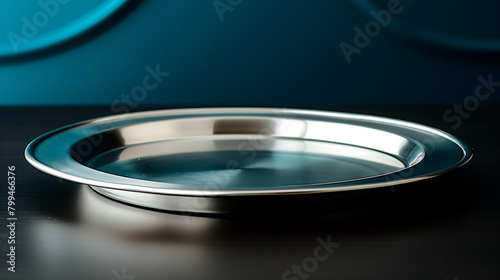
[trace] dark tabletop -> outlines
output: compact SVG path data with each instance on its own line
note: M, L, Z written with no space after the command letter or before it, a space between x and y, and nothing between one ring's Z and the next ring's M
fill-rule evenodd
M499 182L496 176L499 172L500 106L481 105L454 130L451 122L443 119L443 113L452 106L407 106L325 107L320 109L365 113L393 117L425 124L447 131L462 139L473 148L474 157L468 165L439 177L393 188L386 188L355 206L326 213L302 215L267 215L224 217L185 216L134 207L104 198L84 185L61 180L38 171L27 163L23 155L25 145L40 134L67 124L113 113L108 107L0 107L0 214L1 279L300 279L500 279L500 231ZM7 270L10 250L7 205L7 166L15 166L16 188L15 199L15 274Z

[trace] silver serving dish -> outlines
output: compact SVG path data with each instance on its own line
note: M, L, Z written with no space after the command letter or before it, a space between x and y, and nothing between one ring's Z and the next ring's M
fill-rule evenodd
M467 163L473 157L470 148L463 142L451 135L430 127L405 121L367 115L307 110L260 108L210 108L165 110L134 113L101 118L78 123L49 132L33 140L26 148L25 155L29 163L43 172L68 180L90 185L95 191L107 197L138 206L187 213L229 213L241 208L263 209L269 205L302 208L331 204L335 195L350 191L370 189L406 183L433 177Z

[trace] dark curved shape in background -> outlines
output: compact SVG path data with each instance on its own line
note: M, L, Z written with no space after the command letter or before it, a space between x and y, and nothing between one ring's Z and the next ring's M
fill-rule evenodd
M500 60L500 38L477 38L470 40L456 36L433 30L419 26L415 26L401 21L393 19L394 23L391 23L385 28L394 32L401 38L409 42L414 45L421 46L436 52L441 55L445 53L453 55L460 55L461 58L470 58L474 60L480 59L481 60L491 59ZM351 0L351 3L367 18L373 18L370 12L384 9L370 0Z
M40 48L8 56L0 56L0 65L20 63L38 59L60 53L76 47L101 35L111 29L115 25L124 19L128 15L144 2L144 0L136 0L132 1L126 1L123 5L113 12L110 15L81 33L75 35L62 40L57 43Z

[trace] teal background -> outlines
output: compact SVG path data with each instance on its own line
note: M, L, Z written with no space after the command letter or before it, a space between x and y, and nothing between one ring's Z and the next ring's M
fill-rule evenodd
M33 52L0 57L0 105L112 105L127 104L122 97L131 96L134 87L142 85L143 77L148 74L146 67L158 67L169 74L156 88L131 101L133 105L210 106L214 105L259 106L289 106L363 104L445 104L462 103L467 96L473 95L478 83L477 77L492 74L493 80L500 81L499 50L491 47L483 51L448 48L445 42L454 36L465 42L500 40L500 4L496 1L417 1L401 0L404 10L393 17L392 22L348 63L339 47L340 42L353 43L355 25L362 28L371 20L363 12L363 1L244 0L223 14L224 20L219 17L212 1L186 1L148 0L128 3L105 21L86 32L61 44ZM5 1L0 21L1 25L0 44L8 44L7 34L13 30L19 32L23 23L20 19L24 13L29 18L38 8L31 3L30 9L18 5L24 1ZM73 2L60 7L59 13L36 36L41 36L81 12L74 5L90 7L104 1ZM409 30L398 28L401 21L407 29L413 24L444 35L442 45L420 39ZM499 89L480 104L499 104ZM383 7L387 1L374 1L376 7Z

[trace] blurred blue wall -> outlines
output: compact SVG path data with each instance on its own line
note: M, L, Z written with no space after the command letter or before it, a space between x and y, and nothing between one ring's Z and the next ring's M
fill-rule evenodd
M397 0L367 2L361 1L236 0L184 1L149 0L129 6L89 32L65 43L33 52L0 56L0 105L93 104L109 105L119 109L120 104L191 106L229 105L246 106L295 106L351 104L447 104L460 103L474 95L483 78L500 82L499 52L495 40L500 40L500 4L496 1L421 1ZM32 5L31 10L23 10L18 1L6 1L0 20L9 23L1 25L0 46L12 45L9 32L22 33L22 14L30 21L39 8ZM37 36L43 37L58 21L71 20L72 6L80 0L59 5L58 13L41 28ZM491 94L481 93L481 104L500 103L500 88L493 82ZM85 5L95 4L103 1L89 1ZM381 10L389 11L391 19L385 14ZM377 15L369 14L373 8Z

